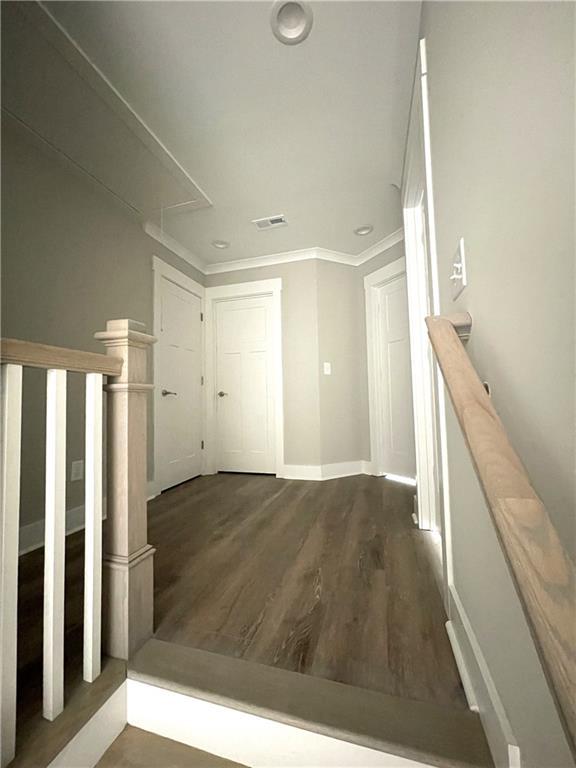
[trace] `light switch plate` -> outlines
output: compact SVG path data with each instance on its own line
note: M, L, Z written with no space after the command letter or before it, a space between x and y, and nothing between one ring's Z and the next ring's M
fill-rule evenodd
M323 373L328 376L331 375L331 363L329 362L324 362L323 365Z
M84 460L76 460L71 463L71 472L70 481L78 481L83 479L84 475Z
M452 274L450 277L452 284L452 300L455 301L460 295L466 286L467 282L464 239L465 238L460 238L457 251L454 256Z

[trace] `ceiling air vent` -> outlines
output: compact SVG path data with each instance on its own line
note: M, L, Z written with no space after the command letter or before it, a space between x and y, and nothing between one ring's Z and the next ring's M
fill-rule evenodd
M264 230L278 227L287 225L286 219L284 215L277 215L254 220L252 222L258 230Z

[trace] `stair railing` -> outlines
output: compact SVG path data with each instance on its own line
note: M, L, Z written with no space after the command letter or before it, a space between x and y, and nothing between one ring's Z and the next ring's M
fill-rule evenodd
M146 498L146 395L153 386L147 383L147 351L154 338L144 333L144 325L131 320L109 320L105 331L94 334L107 348L107 355L11 339L2 339L0 349L1 372L0 575L0 766L4 768L15 756L17 660L17 615L23 367L46 369L46 452L43 663L43 717L53 721L64 709L64 596L66 513L66 421L67 371L85 373L85 544L83 678L92 683L101 672L102 639L106 654L125 659L153 633L153 548L147 543ZM107 414L106 541L102 555L103 469L103 389L107 394Z
M453 316L435 316L426 318L429 336L485 497L506 559L511 572L567 736L574 753L576 742L576 578L574 565L565 551L543 503L535 491L525 470L459 337L463 331L469 333L473 319L467 313Z

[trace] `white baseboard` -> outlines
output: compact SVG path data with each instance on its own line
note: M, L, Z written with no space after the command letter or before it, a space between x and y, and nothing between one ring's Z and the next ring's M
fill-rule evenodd
M150 501L160 495L161 491L159 486L154 479L147 482L147 501Z
M446 629L458 670L462 683L469 708L478 713L479 709L471 679L467 669L461 647L456 633L453 626L453 622L449 620L445 623Z
M320 481L364 474L368 475L372 475L372 467L371 462L361 460L356 461L319 465L285 465L282 474L279 476L285 479L307 480Z
M45 522L43 517L42 519L21 527L19 533L19 555L25 554L41 547L44 545L45 531ZM83 505L66 510L66 536L84 529L85 523L85 507ZM106 505L104 498L103 503L103 519L106 519Z
M350 462L326 464L321 466L321 480L334 479L357 475L364 474L364 467L362 461L354 461Z
M45 525L44 518L43 518L32 523L22 526L19 533L19 555L25 554L41 547L44 545L45 531ZM84 529L85 525L85 507L83 505L66 510L66 536ZM147 487L147 502L159 495L160 491L153 481L149 481ZM103 502L103 520L106 519L106 500L104 497Z
M428 768L425 764L365 747L228 707L131 679L127 683L127 718L130 725L254 768L301 768L308 765L317 768L339 767L354 768Z
M312 480L317 481L322 480L321 467L320 465L284 465L283 472L277 476L285 479L298 480Z
M450 617L448 633L469 703L479 712L495 765L500 766L508 766L509 748L517 743L503 705L478 641L454 584L449 586L449 613Z
M99 761L103 755L123 730L127 722L127 684L123 683L83 727L48 766L48 768L93 768Z

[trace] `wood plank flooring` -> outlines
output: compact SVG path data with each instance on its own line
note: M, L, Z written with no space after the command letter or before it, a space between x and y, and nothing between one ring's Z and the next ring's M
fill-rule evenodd
M243 768L240 764L225 759L140 729L127 725L123 732L117 738L105 753L95 767L97 768Z
M467 706L445 628L446 618L422 537L411 521L414 489L380 478L360 476L322 482L290 481L268 476L222 474L195 479L163 494L149 504L149 540L157 549L155 560L155 599L156 635L159 639L418 700L433 701L461 709Z
M412 524L413 489L378 478L362 476L322 482L289 481L267 476L222 474L199 478L167 492L149 504L149 539L155 546L155 610L157 635L160 639L392 694L462 708L467 705L444 627L446 619L422 535ZM41 710L42 692L43 549L20 557L18 651L19 730ZM82 676L83 532L66 538L66 573L65 648L67 681Z

